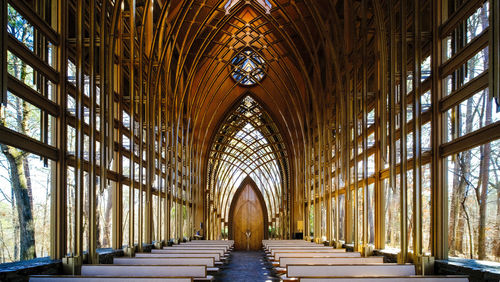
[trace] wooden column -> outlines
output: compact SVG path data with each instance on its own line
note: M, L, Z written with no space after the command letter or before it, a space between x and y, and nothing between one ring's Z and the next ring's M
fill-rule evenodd
M444 126L443 116L438 106L442 96L442 82L439 76L439 67L441 66L443 53L439 29L443 19L443 3L446 1L433 1L432 28L432 60L431 64L432 80L432 119L431 123L432 129L431 137L432 149L431 186L431 205L432 215L431 219L432 233L432 255L437 259L448 259L448 248L447 231L448 219L447 208L448 194L445 185L446 171L447 171L439 150L440 146L443 142Z

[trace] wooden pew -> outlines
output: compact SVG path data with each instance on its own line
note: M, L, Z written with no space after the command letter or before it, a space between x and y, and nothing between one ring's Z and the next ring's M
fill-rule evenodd
M199 258L190 257L178 258L180 257L174 258L136 258L138 257L132 258L124 257L116 258L116 256L113 260L113 264L122 265L205 265L208 272L216 272L220 269L215 267L215 262L214 258L203 257Z
M185 243L181 243L177 245L172 245L175 246L182 246L186 247L187 246L191 247L202 246L220 246L227 247L229 251L234 249L234 243L224 243L220 242L210 243L195 243L187 242Z
M317 244L312 242L303 240L262 240L262 244L265 245L277 245L282 244L280 245L291 244Z
M215 262L215 265L219 265L223 264L221 260L221 257L219 253L136 253L135 256L137 258L182 258L193 257L197 258L198 257L213 258Z
M305 242L301 243L302 242L299 242L295 243L263 243L262 245L264 250L266 251L272 248L281 247L325 247L324 245L320 245L318 244Z
M330 264L304 265L297 265L289 264L286 268L286 273L282 280L288 280L291 278L296 278L309 277L314 278L329 277L361 276L408 276L415 275L415 266L411 264L370 264L356 265L342 264L334 265Z
M216 253L220 255L221 259L225 257L225 252L222 250L216 250L196 249L153 249L152 248L151 253L159 253L157 254L164 253L182 253L187 254L204 253L209 254Z
M206 281L204 280L212 281L214 277L207 275L207 267L203 265L126 265L104 264L98 264L96 265L83 265L81 271L81 276L108 276L131 277L143 277L147 276L160 277L187 277L192 278L196 281Z
M361 253L357 252L343 252L345 253L339 252L318 253L310 252L303 252L298 253L275 253L274 259L270 259L273 266L279 266L279 262L280 258L285 257L291 257L289 258L298 257L307 257L311 258L315 257L332 258L340 258L338 257L347 258L357 258L361 257Z
M121 282L119 281L128 282L145 282L149 281L158 282L192 282L194 279L187 277L115 277L93 276L82 276L60 275L32 275L29 280L31 282L49 282L53 281L58 282L113 282Z
M277 239L279 240L271 239L265 239L261 241L264 243L281 242L307 242L312 243L312 242L301 239Z
M278 262L281 257L361 257L361 253L357 252L278 252L274 254L274 260Z
M299 282L442 282L468 282L469 280L467 276L392 276L362 277L329 277L321 278L307 277L299 278Z
M179 244L223 244L234 245L234 240L194 240L192 241L182 242Z
M275 249L332 249L334 248L330 246L316 245L308 245L310 246L304 245L290 245L288 246L284 245L280 245L276 246L274 245L270 245L272 246L267 246L265 247L265 251L269 251L268 252Z
M272 250L270 254L269 255L270 257L274 257L276 253L290 253L307 252L326 253L346 253L346 250L344 249L335 249L331 248L329 249L278 249Z
M234 244L234 240L192 240L194 241L182 242L181 241L180 245L189 244L195 245L198 244L223 244L231 246L235 245Z
M282 273L286 272L286 265L321 265L326 264L331 265L346 264L350 265L379 264L383 264L383 257L378 257L374 256L372 257L335 257L331 258L311 257L281 257L279 260L279 265L276 269L278 273Z
M195 245L175 245L168 247L163 247L163 249L209 249L207 250L216 249L221 249L227 252L230 250L230 247L226 245L206 245L199 244Z
M123 257L119 258L114 258L113 264L124 265L203 265L207 266L207 272L218 272L219 268L215 267L215 262L214 258L204 257L198 258L190 257L178 258L180 257L162 258L147 257L145 258L130 258Z
M275 247L269 248L266 250L264 251L268 254L273 254L273 252L279 251L283 250L283 251L287 250L292 251L310 251L325 250L329 251L330 250L339 250L335 252L345 252L345 249L334 249L331 247L310 247L298 246L294 246L292 247Z
M291 242L293 241L287 242L277 242L273 241L275 242L263 242L262 244L265 246L269 246L288 245L318 245L318 244L310 242L304 241L299 241Z

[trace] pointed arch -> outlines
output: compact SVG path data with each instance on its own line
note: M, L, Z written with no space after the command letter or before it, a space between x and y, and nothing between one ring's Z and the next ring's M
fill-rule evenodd
M233 241L234 237L234 233L233 226L234 216L236 204L241 194L247 185L251 187L255 194L256 194L263 211L264 215L264 223L263 227L264 235L264 239L269 239L269 226L267 210L265 201L263 196L254 180L248 175L242 182L236 192L232 200L229 212L228 234L228 238Z
M273 227L281 232L276 237L285 233L288 220L288 203L287 199L289 194L289 157L284 139L281 135L278 126L264 107L252 95L247 93L239 99L230 110L226 112L225 117L218 125L218 130L214 133L208 154L207 173L207 195L206 218L210 227L208 233L214 238L220 237L228 226L230 211L230 206L236 194L236 188L248 177L252 178L264 202L267 216L266 221L273 222Z

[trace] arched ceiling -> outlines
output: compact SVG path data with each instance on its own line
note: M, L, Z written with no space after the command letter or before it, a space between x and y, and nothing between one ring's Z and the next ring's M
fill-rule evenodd
M289 173L287 150L282 137L275 123L263 107L249 95L238 101L219 126L213 138L208 161L208 188L210 192L211 211L219 212L223 219L227 220L230 205L235 192L245 178L250 177L255 183L263 196L268 210L267 214L272 217L277 215L283 208L283 201L286 197L287 185L286 180Z
M317 82L324 76L333 81L334 74L331 65L324 61L332 61L332 55L327 55L325 38L332 39L332 22L336 20L335 1L322 0L314 1L247 0L235 1L220 0L196 1L178 1L169 1L167 13L164 41L163 46L171 46L164 56L159 54L159 60L165 73L164 78L157 80L161 87L170 86L173 96L170 107L179 109L190 118L190 129L194 148L205 155L211 145L209 140L230 107L248 91L252 92L270 112L283 134L284 141L292 148L290 154L294 155L304 141L306 133L305 123L309 120L314 108L326 96L325 89L318 89L325 85ZM265 77L253 86L244 86L231 77L231 62L233 57L242 52L243 48L258 53L265 62Z

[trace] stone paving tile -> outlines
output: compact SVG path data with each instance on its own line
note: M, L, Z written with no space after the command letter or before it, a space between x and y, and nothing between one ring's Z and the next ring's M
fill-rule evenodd
M269 262L266 260L264 251L233 251L231 254L231 260L222 270L216 277L216 281L240 282L260 281L264 282L279 281Z

